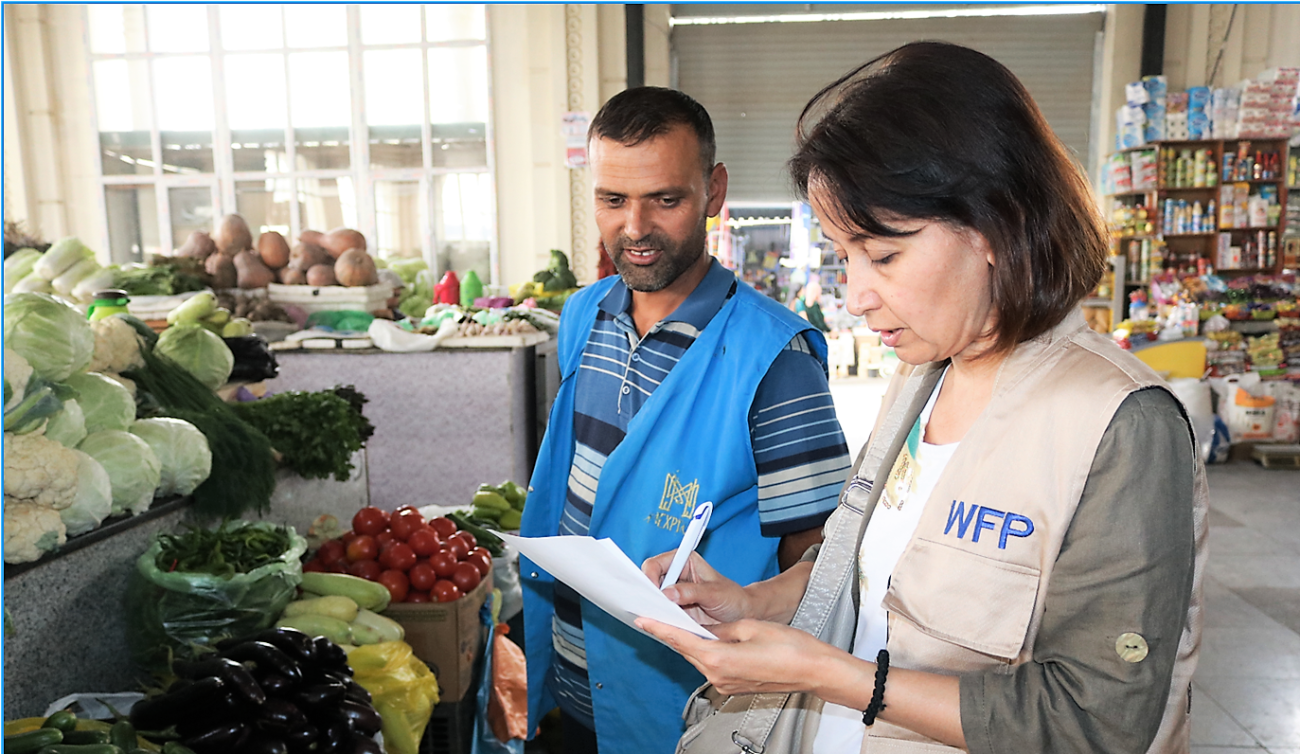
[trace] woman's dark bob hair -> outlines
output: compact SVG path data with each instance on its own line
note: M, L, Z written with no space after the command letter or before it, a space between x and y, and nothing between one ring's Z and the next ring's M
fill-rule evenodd
M807 198L810 184L825 196L837 221L876 237L906 235L890 224L900 219L935 220L973 229L985 237L993 250L992 298L997 315L991 352L1004 352L1057 326L1097 284L1107 264L1106 230L1086 178L1018 79L1002 64L975 50L940 42L917 42L899 48L858 67L814 96L799 118L797 150L789 165L797 192Z

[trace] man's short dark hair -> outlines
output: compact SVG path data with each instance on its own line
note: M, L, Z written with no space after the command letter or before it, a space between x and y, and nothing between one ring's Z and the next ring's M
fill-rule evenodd
M797 151L789 164L797 192L806 197L810 183L825 189L837 218L875 236L906 236L892 225L899 219L940 221L975 230L987 239L995 259L991 293L997 314L994 349L1003 352L1056 326L1098 282L1106 267L1107 241L1105 226L1084 173L1050 127L1023 85L1005 66L977 51L944 42L917 42L900 47L853 70L815 95L799 118Z
M713 167L716 154L716 143L712 121L704 107L691 97L677 90L660 87L643 86L624 90L613 97L602 106L589 126L587 139L605 138L626 146L635 146L666 133L677 126L687 126L694 132L698 140L702 167L707 177Z

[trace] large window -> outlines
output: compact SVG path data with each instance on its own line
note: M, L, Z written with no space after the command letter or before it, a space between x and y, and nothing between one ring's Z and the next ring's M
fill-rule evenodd
M232 211L244 216L254 233L275 229L293 240L303 230L348 226L364 232L374 254L386 257L423 256L438 268L475 269L487 280L495 266L495 220L486 13L484 5L173 5L87 5L87 35L99 139L102 193L112 259L119 263L178 249L193 230L210 230L214 219Z

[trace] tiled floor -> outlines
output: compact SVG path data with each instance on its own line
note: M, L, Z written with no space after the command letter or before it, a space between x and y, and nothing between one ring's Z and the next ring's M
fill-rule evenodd
M1205 630L1199 667L1194 678L1192 754L1300 754L1300 471L1266 470L1248 461L1210 467L1208 472L1211 500L1209 555L1205 582L1207 602ZM831 382L832 392L850 449L855 453L867 439L885 384L885 380L847 379Z

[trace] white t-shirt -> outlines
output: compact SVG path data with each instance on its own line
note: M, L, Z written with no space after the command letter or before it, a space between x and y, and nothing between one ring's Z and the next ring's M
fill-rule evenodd
M874 662L879 651L886 647L888 632L888 612L880 605L888 589L890 576L915 531L926 503L940 476L959 444L935 445L924 442L925 428L942 385L942 377L913 428L886 482L886 486L867 526L858 555L860 607L853 652L854 656ZM828 703L824 707L814 746L814 754L854 754L860 750L865 733L862 717L863 711Z

